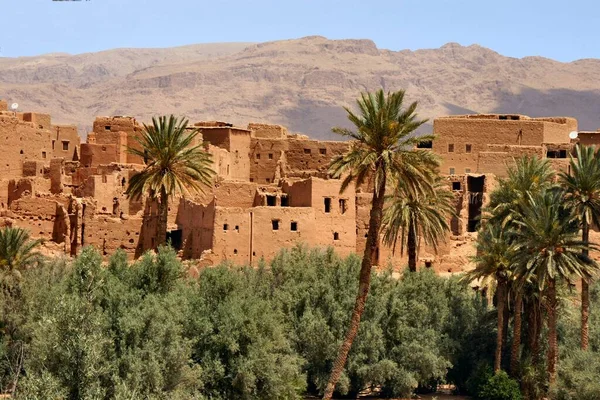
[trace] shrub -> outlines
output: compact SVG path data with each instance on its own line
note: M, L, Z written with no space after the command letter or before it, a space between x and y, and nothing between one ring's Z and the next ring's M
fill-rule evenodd
M483 385L478 393L478 398L484 400L521 400L522 398L518 382L515 380L510 378L504 371L501 371L489 378L486 384Z

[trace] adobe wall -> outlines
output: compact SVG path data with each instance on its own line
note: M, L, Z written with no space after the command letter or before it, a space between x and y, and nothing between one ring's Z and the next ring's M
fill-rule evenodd
M230 170L229 179L243 181L249 181L250 177L250 160L248 156L250 152L251 142L250 132L247 130L232 128L230 131Z
M280 125L267 124L259 123L249 123L247 129L252 131L252 137L258 138L269 139L283 139L289 134L286 128Z
M214 201L204 204L196 203L190 200L181 199L178 207L177 226L182 229L183 247L183 256L188 259L193 258L197 259L201 257L204 251L212 249L213 245L213 233L215 229L215 206Z
M64 158L67 160L77 160L79 159L81 140L76 126L66 125L53 126L54 136L52 139L53 158Z
M100 165L114 163L118 162L117 157L117 144L112 144L83 143L80 147L80 162L83 167L96 167Z
M7 111L8 109L8 105L6 101L0 99L0 111Z
M22 176L23 166L24 161L44 160L48 162L52 153L51 147L51 131L45 128L41 128L33 122L28 122L22 121L13 115L4 114L0 114L0 146L3 155L0 161L0 176L5 179L12 178L17 178Z
M578 142L579 144L589 146L594 145L598 147L600 144L600 131L580 131L582 132L578 132Z
M288 149L288 141L280 138L252 138L251 141L249 154L250 162L250 173L249 180L256 183L269 184L275 182L276 169L278 168L278 163L284 163L281 168L285 168L285 153Z
M141 149L140 145L135 138L140 134L142 128L133 117L97 117L93 125L93 134L88 143L107 144L112 144L116 145L116 157L119 163L143 164L143 158L130 154L127 150L128 146L132 148Z
M322 177L326 177L330 160L337 155L344 153L349 148L349 142L320 141L288 138L288 148L285 155L287 168L289 176L307 177L311 175L316 175Z
M544 147L540 146L525 146L503 145L488 145L488 151L480 152L478 162L477 171L481 173L493 174L499 177L505 177L507 173L507 168L515 165L515 160L524 156L536 156L541 159L545 157Z
M573 131L577 131L577 124L575 120L575 123L569 120L569 123L565 120L563 124L559 123L553 122L555 120L551 120L552 122L548 121L543 121L544 131L544 143L570 143L569 133ZM557 121L561 121L559 118Z

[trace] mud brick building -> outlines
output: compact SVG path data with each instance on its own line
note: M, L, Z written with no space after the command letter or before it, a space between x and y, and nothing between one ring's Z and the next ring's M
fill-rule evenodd
M183 258L199 260L200 265L211 265L225 260L240 264L255 265L261 259L269 260L281 249L301 242L311 246L334 248L340 255L363 252L366 241L371 195L368 189L351 186L340 194L340 180L329 178L327 171L330 160L348 149L348 142L312 140L303 135L289 133L283 126L254 123L242 128L218 121L204 121L189 128L199 130L195 145L201 143L213 157L213 168L217 173L212 186L202 195L173 199L170 204L168 226L171 242ZM131 176L143 168L143 160L126 150L139 145L136 139L144 127L131 116L97 117L85 143L81 143L76 127L52 125L49 114L7 112L6 102L0 101L0 146L3 156L0 166L0 225L14 225L29 229L34 237L47 239L47 246L74 255L84 246L93 245L107 256L120 247L133 259L154 246L157 217L156 205L146 199L133 201L124 194ZM580 139L570 140L569 133L578 129L574 118L531 118L520 115L465 115L436 118L434 122L435 141L419 145L441 155L442 171L455 195L457 215L451 222L452 231L436 253L424 246L420 248L420 265L434 268L441 273L459 272L469 268L479 217L497 178L505 176L507 167L517 157L527 154L550 159L557 169L568 168L568 158L576 141L588 144L597 143L600 136L595 132L581 132ZM405 257L380 243L376 262L381 266L404 267Z

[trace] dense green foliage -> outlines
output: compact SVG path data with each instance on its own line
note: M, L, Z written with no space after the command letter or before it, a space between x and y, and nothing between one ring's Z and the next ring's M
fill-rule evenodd
M519 384L516 380L510 378L506 372L500 370L500 372L489 377L488 381L480 387L477 396L478 399L487 400L521 400L522 396L520 391Z
M182 265L170 248L164 248L156 255L149 253L130 266L123 252L115 253L108 266L103 266L96 250L87 247L73 263L62 260L47 262L22 274L20 304L2 316L3 321L18 321L18 330L10 335L2 333L2 389L7 390L15 378L15 363L6 357L5 347L17 339L23 343L24 360L16 391L17 398L116 399L133 398L288 399L299 398L306 392L317 394L323 391L353 305L360 260L355 256L340 260L332 251L311 250L300 247L281 252L268 268L242 268L226 265L202 270L198 281L185 278ZM425 390L447 380L448 371L460 366L463 350L485 312L481 299L457 280L437 277L432 271L406 274L399 280L388 274L373 274L373 289L355 345L352 350L340 385L342 393L355 394L363 390L379 388L386 396L405 396L416 390Z

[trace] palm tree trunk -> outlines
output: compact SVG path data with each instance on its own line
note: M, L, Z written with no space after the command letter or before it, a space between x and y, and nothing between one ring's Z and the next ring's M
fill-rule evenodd
M358 332L360 322L367 298L370 286L372 262L376 254L379 240L379 234L381 225L384 202L386 177L385 173L379 191L374 191L370 214L369 227L366 246L364 252L360 271L358 292L348 330L333 365L332 372L323 396L323 400L331 400L337 383L345 366L347 358L353 342Z
M417 238L415 230L416 228L412 217L409 223L407 241L408 259L408 263L409 271L413 272L417 272Z
M581 346L582 350L587 350L589 345L589 311L590 307L589 288L589 284L585 277L582 277L581 284ZM582 230L582 239L585 244L588 245L589 239L589 225L584 215ZM589 251L586 247L582 252L584 256L588 256Z
M505 290L506 292L505 282L499 279L497 289L497 339L495 355L494 366L494 372L498 373L501 369L502 350L503 344L504 316L506 295Z
M160 193L160 202L158 206L159 215L158 216L157 239L157 246L166 243L167 230L168 210L168 194L163 186Z
M512 343L510 367L512 377L517 377L518 373L520 357L521 336L522 320L522 293L519 291L516 295L514 310L513 342Z
M548 352L548 374L550 387L554 386L556 382L557 372L558 354L557 331L557 309L556 286L555 279L550 279L547 290L548 302L548 345L549 343Z

